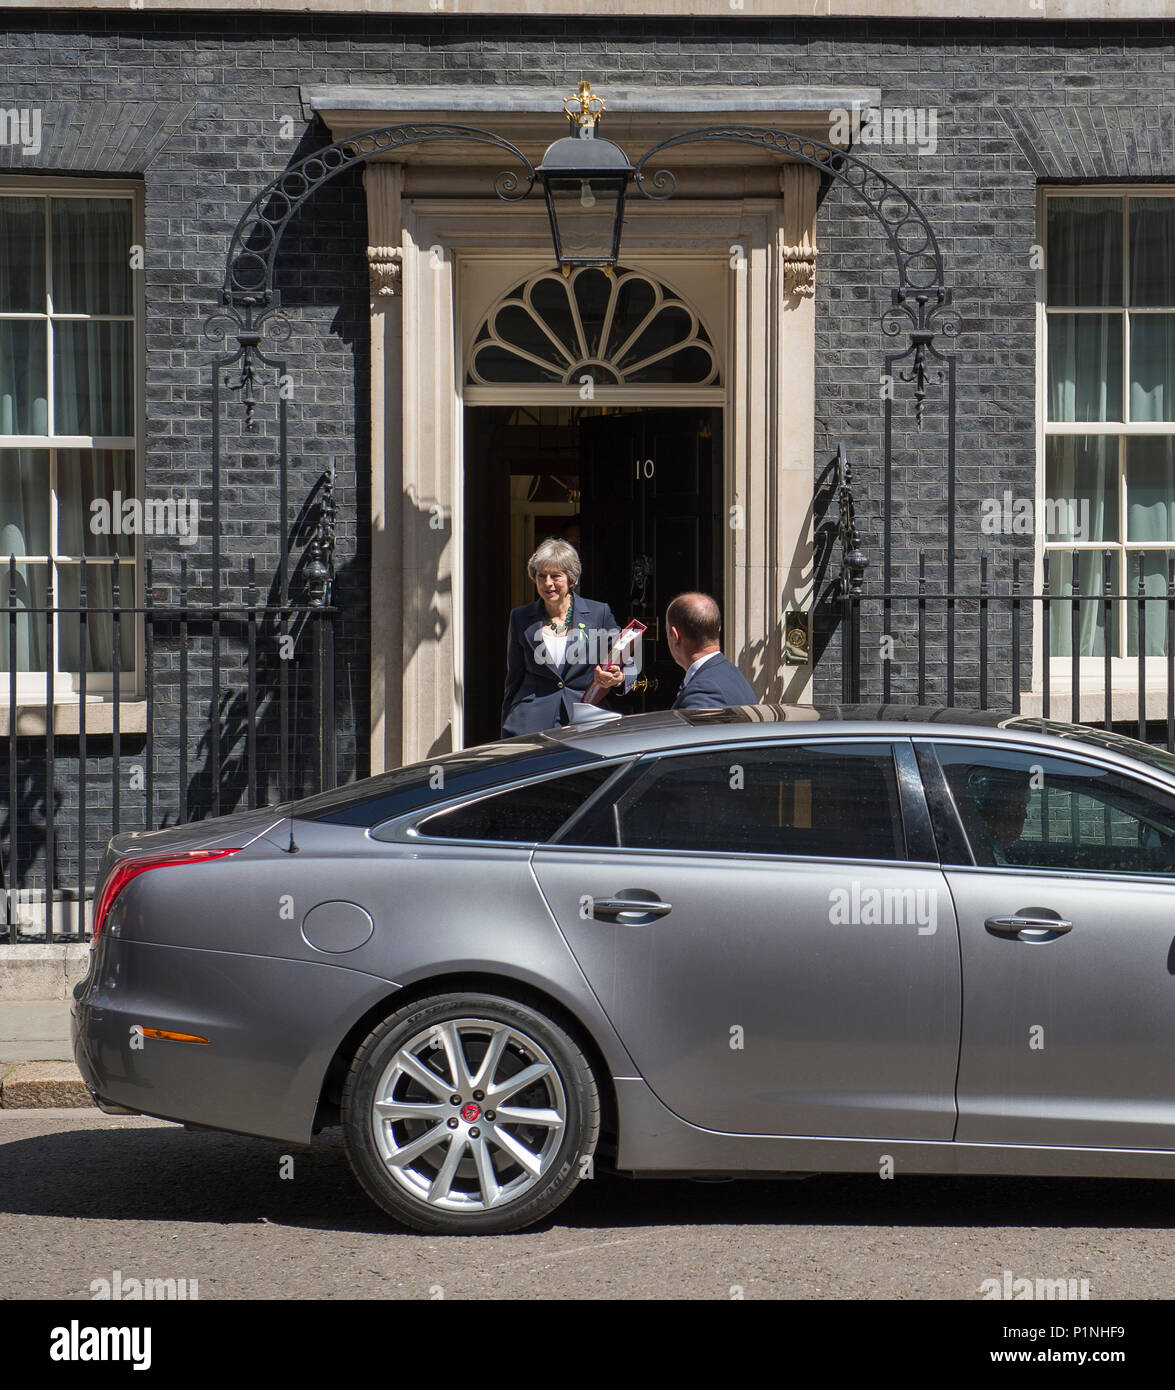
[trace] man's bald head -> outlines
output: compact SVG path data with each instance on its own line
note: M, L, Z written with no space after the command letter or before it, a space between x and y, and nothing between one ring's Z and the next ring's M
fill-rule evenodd
M711 596L698 592L686 592L675 597L668 606L666 614L667 627L677 629L682 647L691 660L702 654L718 648L721 626L721 618L718 604Z

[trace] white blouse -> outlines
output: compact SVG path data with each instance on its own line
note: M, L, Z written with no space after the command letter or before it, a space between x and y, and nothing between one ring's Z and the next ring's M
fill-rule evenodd
M545 624L542 630L544 647L547 655L547 664L560 668L564 664L566 647L569 633L556 634Z

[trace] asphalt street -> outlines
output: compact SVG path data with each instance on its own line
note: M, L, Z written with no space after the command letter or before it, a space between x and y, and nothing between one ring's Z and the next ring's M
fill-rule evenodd
M1088 1279L1088 1298L1168 1299L1175 1288L1175 1187L1161 1182L1030 1179L819 1177L802 1181L635 1181L603 1175L583 1184L549 1221L519 1235L437 1238L408 1232L371 1204L351 1176L338 1130L322 1135L308 1149L217 1133L192 1133L158 1120L106 1117L95 1110L0 1111L0 1299L91 1299L100 1279L195 1279L200 1299L733 1299L981 1299L986 1279Z

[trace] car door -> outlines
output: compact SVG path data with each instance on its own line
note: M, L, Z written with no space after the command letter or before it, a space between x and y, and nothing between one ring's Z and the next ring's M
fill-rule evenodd
M1175 1149L1175 801L1157 785L1099 762L1030 748L935 742L943 777L942 804L952 804L973 854L946 852L946 874L960 927L964 991L963 1027L958 1089L958 1140L983 1143ZM918 749L932 804L938 802L926 748Z
M954 1091L960 1020L960 971L956 925L935 852L910 742L807 740L721 747L645 758L619 788L612 787L552 844L536 849L532 864L549 908L645 1080L665 1105L691 1124L730 1133L950 1139L955 1125Z

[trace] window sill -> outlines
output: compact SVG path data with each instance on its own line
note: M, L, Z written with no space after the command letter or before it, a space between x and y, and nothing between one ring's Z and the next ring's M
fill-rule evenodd
M1116 723L1136 723L1139 715L1139 690L1136 682L1132 684L1111 683L1111 722ZM1079 723L1103 723L1105 716L1105 693L1100 681L1095 685L1091 676L1088 684L1084 681L1079 682ZM1050 701L1049 718L1063 722L1072 722L1072 683L1053 680L1050 684ZM1161 683L1148 682L1145 688L1145 713L1148 721L1166 721L1168 708L1168 691L1165 676ZM1035 717L1042 717L1042 692L1038 689L1021 693L1020 714Z
M42 704L16 704L16 733L18 737L44 737L47 731L46 706ZM112 735L114 728L114 703L107 701L87 701L85 705L85 729L87 736ZM146 733L146 701L123 701L118 704L119 734L137 735ZM80 732L80 707L77 701L55 703L53 707L53 732L55 736L77 737ZM8 738L12 731L12 710L6 703L0 706L0 738Z

